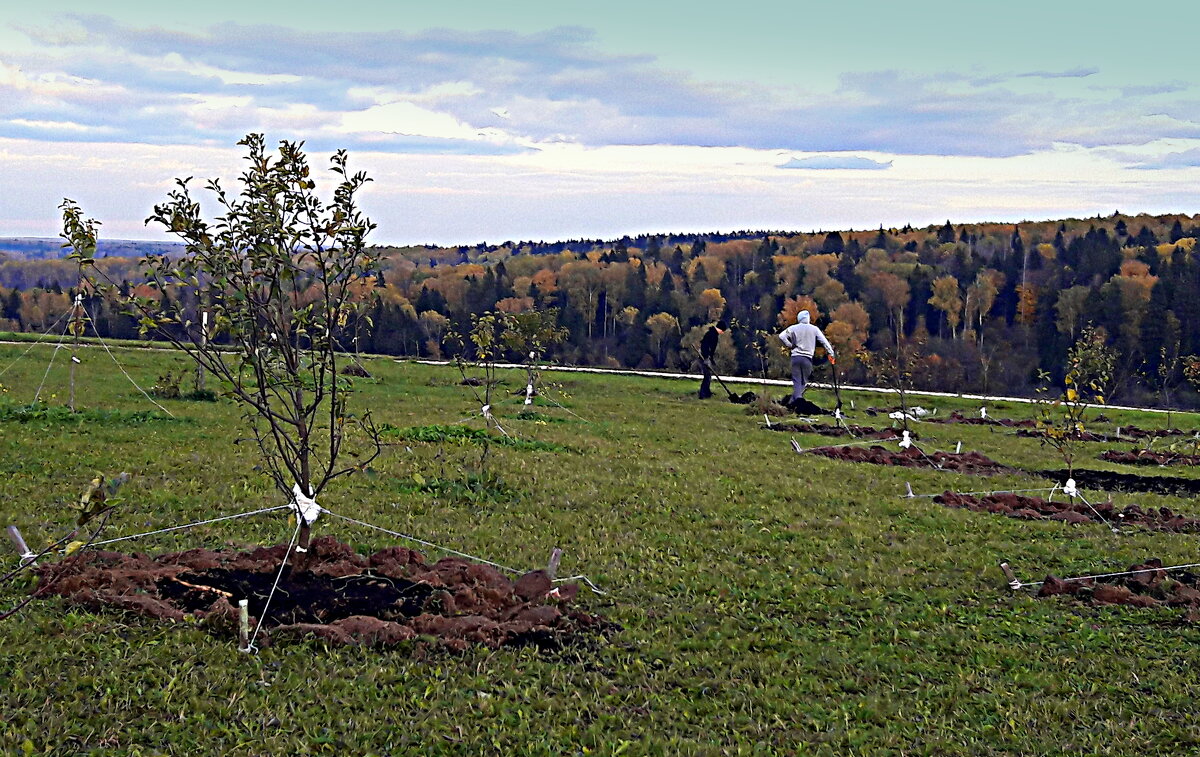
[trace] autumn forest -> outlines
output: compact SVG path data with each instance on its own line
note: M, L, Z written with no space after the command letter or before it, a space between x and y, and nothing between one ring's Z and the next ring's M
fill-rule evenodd
M1200 220L1187 216L1113 216L1084 219L805 233L751 231L723 234L639 236L607 241L521 242L453 248L433 247L382 248L380 269L359 296L368 300L361 319L347 323L342 339L347 349L396 355L448 358L459 342L447 337L470 329L472 314L552 308L570 336L547 357L558 362L617 367L686 370L694 367L695 347L709 323L723 317L735 325L720 341L718 368L731 374L782 376L786 361L774 335L807 308L841 355L839 366L846 379L870 383L874 377L857 355L904 340L920 348L913 383L933 390L1031 394L1037 386L1039 369L1059 381L1066 352L1089 323L1100 328L1118 357L1112 400L1195 407L1200 399L1183 379L1189 357L1200 352L1200 264L1194 255ZM65 259L32 259L0 247L0 331L60 332L80 278L75 262ZM187 290L153 291L143 283L137 257L99 258L98 267L127 292L188 302ZM85 304L102 337L139 338L137 322L118 311L115 300L88 294Z

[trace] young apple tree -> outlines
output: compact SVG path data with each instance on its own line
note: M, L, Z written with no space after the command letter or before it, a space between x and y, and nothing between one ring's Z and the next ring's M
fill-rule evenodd
M205 184L207 198L216 205L216 217L207 221L187 179L182 179L148 218L185 242L184 254L152 254L143 259L144 273L156 296L124 299L125 304L139 319L143 333L153 333L188 354L200 368L223 381L227 394L240 404L274 485L296 505L299 522L298 551L307 551L316 498L333 479L364 469L382 448L369 412L350 412L351 383L339 374L339 366L347 357L338 337L362 305L356 285L376 271L378 262L364 242L375 225L359 210L357 194L370 179L362 172L350 173L346 151L340 150L329 159L336 183L331 200L321 200L302 143L283 141L276 152L268 149L262 134L250 134L237 144L246 148L247 165L234 192L215 179ZM82 216L75 202L64 202L64 218L70 233L79 231ZM76 247L75 253L86 267L95 244ZM93 265L89 268L103 278L103 272ZM342 446L353 437L353 448Z

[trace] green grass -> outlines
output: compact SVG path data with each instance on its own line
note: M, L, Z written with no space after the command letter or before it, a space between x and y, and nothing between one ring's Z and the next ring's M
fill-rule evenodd
M405 441L432 443L446 443L460 445L493 445L523 450L560 452L569 450L565 445L490 432L484 429L473 428L462 425L451 425L434 424L400 429L387 425L381 427L381 434L386 438L394 438Z
M1049 484L1022 473L988 479L927 470L879 468L793 454L787 435L765 430L740 405L695 399L693 382L574 374L570 378L571 408L590 423L505 424L520 439L569 447L577 454L543 454L494 445L488 468L517 495L473 502L414 486L417 480L467 481L458 471L479 456L472 444L448 456L437 443L389 446L374 475L341 480L321 497L329 509L519 568L542 567L555 545L565 549L562 571L587 574L610 595L581 594L580 603L623 627L605 646L552 655L526 650L404 653L300 643L240 655L235 642L187 624L166 625L118 612L92 612L46 600L0 625L0 751L66 754L870 754L1185 754L1200 748L1192 662L1200 631L1166 611L1086 607L1010 593L995 566L1004 557L1027 580L1123 567L1152 555L1171 563L1195 561L1194 537L1015 520L899 497L907 480L917 493ZM0 525L17 524L35 546L67 527L71 502L97 472L131 471L111 533L125 534L284 503L260 474L233 403L167 403L186 423L33 425L0 420ZM478 411L468 389L452 385L453 370L373 360L367 366L378 382L355 382L356 400L371 404L376 421L398 428L444 426ZM1049 449L998 428L920 424L924 448L978 450L1000 462L1028 469L1061 468ZM284 516L270 514L127 543L127 548L152 552L279 542L291 534ZM127 413L154 410L101 353L90 352L78 372L80 406ZM15 405L30 401L53 347L37 347L2 378ZM122 349L121 363L144 386L183 361L168 353ZM331 518L317 521L315 533L332 533L365 551L387 547L390 538ZM1117 494L1115 500L1200 514L1200 504L1167 497ZM895 404L886 397L856 394L851 422L880 426L860 408ZM1164 426L1163 415L1108 411L1114 425ZM65 397L66 366L55 365L43 391ZM1028 405L988 403L993 417L1029 417ZM978 403L922 399L921 405L975 412ZM1122 469L1093 459L1106 445L1086 445L1083 467ZM566 411L535 400L536 413L565 420ZM26 348L0 345L0 367ZM1176 414L1175 426L1200 428L1197 416ZM796 435L804 448L831 442L825 437ZM524 408L499 405L501 423Z

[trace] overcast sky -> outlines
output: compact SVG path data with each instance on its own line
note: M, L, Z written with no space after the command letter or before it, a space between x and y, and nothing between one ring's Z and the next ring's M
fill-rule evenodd
M396 2L286 3L213 0L191 4L46 0L0 15L0 236L56 236L61 198L77 199L112 238L163 238L142 222L178 176L234 178L239 168L238 138L249 132L306 141L315 165L340 146L350 149L352 165L376 178L363 198L380 243L465 243L705 230L872 228L882 225L1036 219L1128 212L1196 212L1200 171L1200 86L1191 30L1200 27L1200 3L1062 2L740 2L708 10L694 2Z

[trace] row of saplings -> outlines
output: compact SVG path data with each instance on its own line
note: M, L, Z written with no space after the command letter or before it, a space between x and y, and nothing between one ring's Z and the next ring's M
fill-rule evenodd
M1118 427L1112 434L1092 432L1085 425L1085 414L1091 407L1104 404L1104 388L1112 374L1115 358L1099 329L1087 328L1069 353L1063 390L1055 396L1045 388L1038 394L1036 419L991 418L983 408L977 418L955 412L940 419L906 401L912 378L905 366L918 360L921 343L903 339L896 347L867 356L876 375L887 380L901 400L899 408L865 410L868 416L886 415L895 422L889 429L847 423L839 396L835 424L809 421L772 423L768 415L763 426L775 431L856 439L848 443L804 449L793 439L795 451L846 461L987 475L1021 472L977 452L925 450L910 422L980 425L1013 429L1017 435L1035 437L1061 455L1066 467L1059 471L1032 471L1057 481L1046 496L1026 496L1018 492L962 493L945 491L932 498L944 506L1031 520L1051 520L1074 524L1100 523L1114 530L1127 525L1162 531L1200 533L1200 520L1163 507L1145 509L1133 503L1120 509L1111 502L1090 503L1075 486L1076 463L1086 443L1121 441L1141 442L1132 450L1106 450L1097 457L1108 462L1142 466L1194 465L1200 462L1200 434L1175 428L1147 430L1132 426ZM1039 585L1038 596L1068 595L1097 604L1182 607L1189 621L1200 619L1200 579L1192 572L1165 567L1161 560L1153 559L1101 578L1063 579L1048 575ZM1091 487L1179 496L1200 495L1200 480L1186 477L1148 476L1093 470L1084 472ZM1200 389L1200 365L1189 366L1184 375ZM1164 439L1170 440L1163 448L1153 448ZM762 405L753 412L767 411Z
M265 470L288 505L278 508L294 517L295 529L288 544L245 551L190 550L154 557L95 548L117 506L122 479L97 478L79 500L75 528L34 552L10 529L22 555L19 567L0 575L0 588L26 585L29 575L38 577L30 592L0 614L9 618L34 599L55 595L90 608L115 607L166 620L193 619L221 633L238 633L246 651L293 637L318 637L335 643L434 644L446 647L525 645L553 648L594 637L612 627L599 617L572 607L578 584L556 578L557 558L545 569L516 573L457 556L429 563L423 555L397 545L363 556L329 536L312 537L318 518L342 517L318 505L338 478L368 471L385 445L369 411L353 412L346 346L368 300L380 262L365 241L374 224L360 210L355 199L368 177L350 171L343 151L330 161L337 189L328 203L316 196L307 159L299 144L286 142L271 151L260 134L242 139L249 163L237 193L206 187L220 211L214 222L205 221L186 181L181 181L150 217L187 244L184 257L149 256L143 260L147 281L173 297L126 297L95 263L97 225L71 200L63 201L63 236L85 284L120 300L145 331L173 343L219 383L222 394L241 405ZM552 314L482 316L463 345L487 366L478 413L488 426L506 434L490 410L496 356L502 348L532 355L527 403L534 392L536 356L557 338Z

